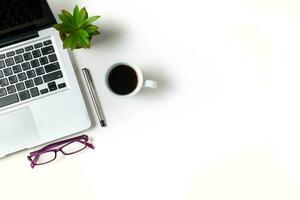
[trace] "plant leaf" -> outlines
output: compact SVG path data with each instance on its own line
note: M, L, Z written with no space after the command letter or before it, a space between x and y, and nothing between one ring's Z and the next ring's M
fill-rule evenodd
M77 31L77 37L80 45L84 48L88 48L90 47L90 43L89 36L88 32L82 29L81 29Z
M64 49L69 48L72 50L74 50L76 48L76 44L75 37L71 36L73 35L71 34L68 36L67 36L63 42L63 47Z
M63 43L64 48L71 48L72 50L76 48L77 47L89 48L90 46L90 41L88 32L87 32L84 30L81 29L67 36Z
M84 21L83 26L85 27L90 25L98 19L101 17L99 16L93 16L91 17L90 17Z
M54 28L59 31L61 31L61 25L63 24L54 24L53 27Z
M100 34L98 30L98 27L94 25L91 25L85 28L85 29L89 34L90 35L95 35Z
M62 14L60 14L58 15L60 20L62 21L62 23L72 26L74 24L72 14L65 10L62 10Z
M101 32L97 31L92 33L91 32L90 36L97 35L101 34L99 33Z
M88 14L85 7L83 7L80 11L80 22L82 22L87 19L88 19Z
M72 27L62 23L58 24L52 25L54 26L52 27L59 31L66 34L72 32L73 32L73 31Z
M76 26L79 27L80 27L80 20L81 18L79 9L78 5L76 5L73 11L73 16L75 23Z

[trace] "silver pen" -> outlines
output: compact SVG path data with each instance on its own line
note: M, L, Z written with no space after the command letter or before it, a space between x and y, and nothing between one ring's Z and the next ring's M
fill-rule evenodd
M88 88L93 104L95 110L99 120L102 127L104 127L106 126L102 109L98 98L97 97L96 90L94 86L93 81L88 69L87 68L83 68L82 71Z

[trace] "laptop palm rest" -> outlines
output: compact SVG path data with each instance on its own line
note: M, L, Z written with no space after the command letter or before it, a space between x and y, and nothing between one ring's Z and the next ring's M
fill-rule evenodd
M33 116L29 107L28 107L1 115L0 116L0 158L6 154L17 150L21 150L31 145L39 140L39 135L35 123Z

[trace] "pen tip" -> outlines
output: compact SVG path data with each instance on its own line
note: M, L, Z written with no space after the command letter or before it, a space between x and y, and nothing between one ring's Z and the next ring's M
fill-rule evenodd
M105 127L106 125L103 119L102 121L101 119L100 123L102 127Z

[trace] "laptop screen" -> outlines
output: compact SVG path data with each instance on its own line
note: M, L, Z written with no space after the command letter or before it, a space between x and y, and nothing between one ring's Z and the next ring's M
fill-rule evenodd
M55 19L46 1L47 0L0 0L0 39L4 39L6 37L16 34L16 35L22 33L29 31L39 30L45 27L48 27L55 23Z

